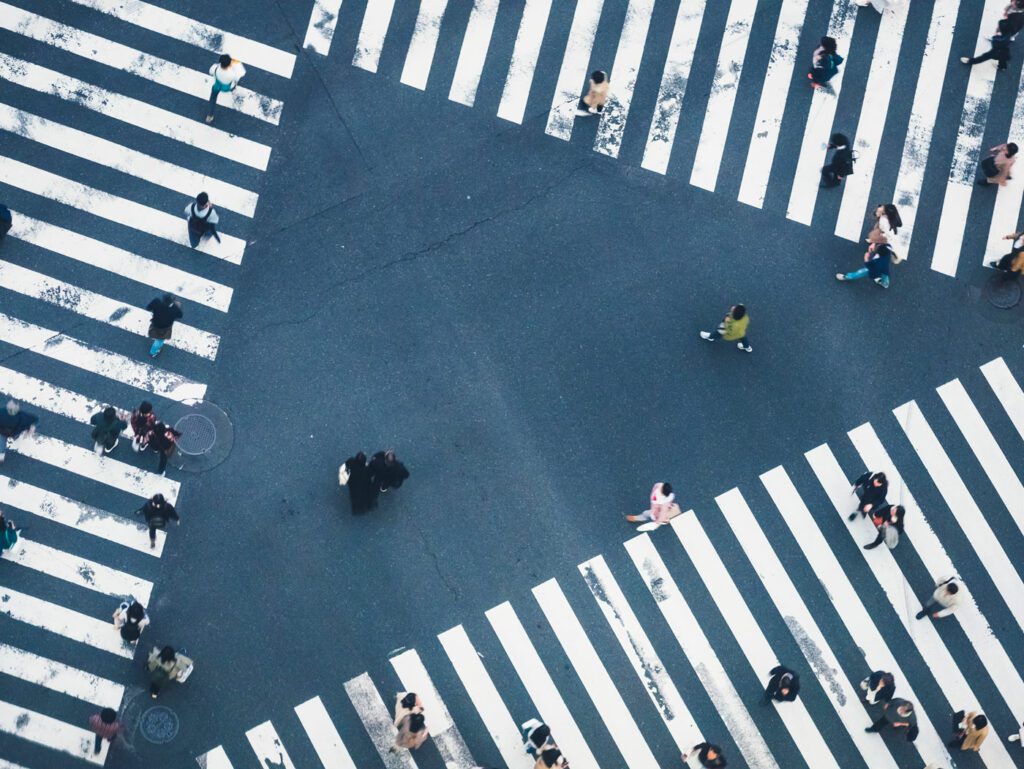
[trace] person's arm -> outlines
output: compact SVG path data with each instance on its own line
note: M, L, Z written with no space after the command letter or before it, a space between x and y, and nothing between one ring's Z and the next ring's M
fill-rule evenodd
M167 518L170 520L174 520L180 524L180 517L177 513L175 508L171 505L167 503L166 508Z

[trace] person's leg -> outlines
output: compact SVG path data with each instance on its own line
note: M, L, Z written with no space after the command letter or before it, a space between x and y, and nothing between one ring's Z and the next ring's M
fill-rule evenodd
M890 275L883 274L874 279L874 282L884 288L888 288L890 283Z
M721 336L721 331L716 327L715 329L709 332L705 331L700 331L700 336L704 339L708 341L714 341Z
M746 336L737 341L737 347L745 352L752 352L752 348L749 344L748 340Z
M883 716L873 723L872 726L866 728L865 731L868 732L880 732L886 725L888 723L886 718Z
M938 607L937 601L931 600L928 603L924 604L921 610L916 615L916 619L921 619L927 616L931 612Z
M846 280L857 280L868 276L869 272L868 267L862 267L858 269L844 274L843 279Z
M219 92L216 88L212 87L209 99L209 106L208 113L206 117L206 123L212 122Z
M103 738L98 734L96 733L94 743L94 753L98 753L101 751L102 743Z
M155 526L150 525L149 530L150 548L155 550L156 536L156 530L157 530Z
M876 539L872 542L863 546L863 548L867 550L872 549L879 546L884 540L884 527L879 527L878 532Z
M168 460L168 452L163 451L159 451L159 461L157 473L162 474L165 472Z
M832 187L839 186L840 182L838 175L830 163L822 168L821 174L822 178L820 186L828 188Z
M151 357L156 357L160 352L166 341L162 339L154 339L151 345L150 351L149 353Z
M978 56L969 58L965 61L961 59L965 64L973 65L984 61L996 59L997 57L995 50L990 50Z

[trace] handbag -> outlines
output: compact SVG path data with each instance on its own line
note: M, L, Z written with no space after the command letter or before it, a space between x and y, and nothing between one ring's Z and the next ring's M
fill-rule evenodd
M886 524L884 527L884 541L888 549L892 550L895 549L899 542L899 530L894 526Z
M350 476L350 472L347 464L343 463L340 467L338 473L339 486L346 486L349 480Z
M996 164L995 157L990 155L982 160L981 165L981 170L988 179L999 174L999 170Z

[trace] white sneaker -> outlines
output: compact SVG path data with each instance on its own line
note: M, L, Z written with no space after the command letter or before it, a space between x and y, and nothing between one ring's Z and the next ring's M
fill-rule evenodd
M744 346L742 342L737 342L737 348L743 351L748 353L752 352L752 348L750 345Z
M708 341L715 341L711 333L706 331L700 331L700 337Z
M835 278L840 281L845 281L846 279L845 274L841 273L835 273Z
M964 64L968 64L970 61L969 57L960 57L960 62Z

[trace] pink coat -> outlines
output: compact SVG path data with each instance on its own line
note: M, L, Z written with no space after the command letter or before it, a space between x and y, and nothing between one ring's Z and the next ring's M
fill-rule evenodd
M675 508L675 496L674 492L666 496L662 492L663 484L659 482L652 487L650 498L650 507L649 511L653 521L661 523L669 519L672 515Z

